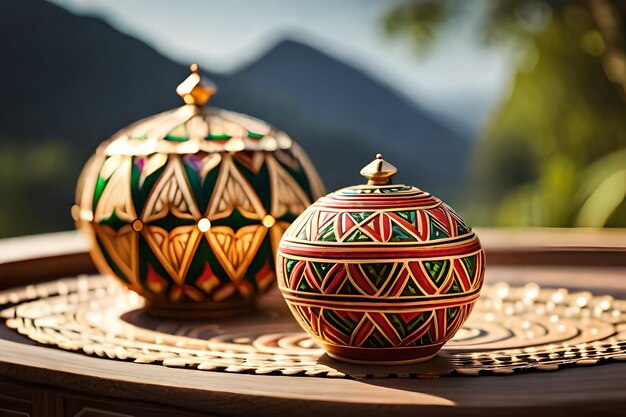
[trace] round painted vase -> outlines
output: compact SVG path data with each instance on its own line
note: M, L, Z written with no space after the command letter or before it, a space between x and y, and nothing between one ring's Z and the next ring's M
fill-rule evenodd
M101 145L86 165L78 182L76 201L72 213L78 227L89 232L92 237L91 255L100 272L111 274L149 301L149 312L156 315L176 317L224 317L251 309L257 296L265 292L275 279L275 255L280 238L291 222L317 198L324 194L322 183L305 153L284 133L254 118L204 105L216 89L199 75L197 66L192 66L192 74L176 89L187 105L142 120L120 131Z
M474 307L483 283L485 259L478 237L453 210L439 199L415 187L404 185L392 185L390 179L398 171L379 156L362 170L361 174L369 179L368 184L344 188L319 199L292 223L284 234L279 246L277 260L278 285L291 311L302 327L320 343L331 357L348 362L378 364L401 364L425 361L435 356L440 349L461 327Z

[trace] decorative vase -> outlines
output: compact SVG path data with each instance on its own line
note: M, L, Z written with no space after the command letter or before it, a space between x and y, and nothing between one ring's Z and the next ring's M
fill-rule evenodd
M439 350L463 325L477 300L483 282L485 258L478 238L456 213L439 199L415 187L391 184L390 178L398 171L378 154L376 159L362 170L361 174L369 179L368 184L344 188L319 199L293 222L283 236L278 249L277 264L278 285L291 311L302 327L320 343L331 357L348 362L379 364L400 364L424 361L436 355Z
M78 181L76 202L71 211L78 227L88 231L92 238L91 255L99 270L112 275L148 300L151 314L179 317L223 317L251 309L257 296L265 292L275 279L275 253L281 236L290 223L313 201L324 193L322 183L307 156L286 134L254 118L228 111L204 106L216 89L199 75L197 66L193 64L191 75L176 89L187 105L142 120L120 131L101 145L85 167Z

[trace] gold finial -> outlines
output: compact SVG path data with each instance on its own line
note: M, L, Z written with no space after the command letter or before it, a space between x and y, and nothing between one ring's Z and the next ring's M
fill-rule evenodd
M194 63L190 67L191 73L176 89L177 94L182 97L186 104L193 104L197 106L203 106L210 98L213 95L217 92L217 88L215 84L200 75L198 65Z
M360 172L361 175L368 179L368 185L386 185L391 183L391 177L397 173L397 168L385 161L380 153L378 153L375 160L364 167Z

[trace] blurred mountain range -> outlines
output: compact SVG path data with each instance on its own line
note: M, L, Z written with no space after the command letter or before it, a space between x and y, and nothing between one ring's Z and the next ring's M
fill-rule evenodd
M0 206L0 236L65 229L71 227L69 213L75 182L82 165L100 142L133 121L182 104L174 91L177 84L188 75L188 67L169 59L141 41L121 33L100 19L74 15L55 5L39 0L1 0L0 5L0 100L0 194L8 197ZM204 73L218 84L220 91L210 104L259 117L283 129L304 147L317 167L329 190L361 182L358 172L378 151L399 168L398 182L411 183L454 202L466 184L465 175L471 142L398 94L350 66L301 43L285 39L256 62L232 74Z

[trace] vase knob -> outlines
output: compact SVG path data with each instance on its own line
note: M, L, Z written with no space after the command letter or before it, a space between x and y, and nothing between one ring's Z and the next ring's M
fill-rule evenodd
M213 82L200 75L198 65L194 63L190 67L191 74L177 87L176 92L185 102L187 104L192 104L201 107L217 92L217 87Z
M383 185L387 185L391 183L391 177L397 173L397 168L384 160L379 152L374 160L363 168L360 172L361 175L368 179L368 185L374 185L378 186Z

